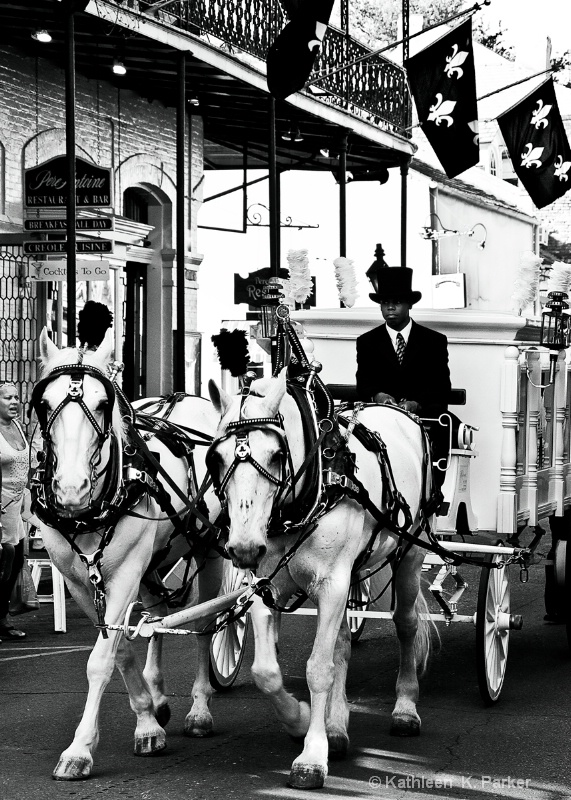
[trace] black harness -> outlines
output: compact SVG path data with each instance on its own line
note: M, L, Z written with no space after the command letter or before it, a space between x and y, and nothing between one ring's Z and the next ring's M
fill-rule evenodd
M200 542L205 552L212 547L219 531L207 519L208 512L197 492L193 452L196 442L184 431L164 418L158 419L145 415L137 416L119 386L99 369L82 363L81 350L79 363L57 367L35 385L30 406L36 413L44 442L43 452L38 455L39 464L32 477L32 509L42 521L60 532L85 565L94 591L94 602L103 636L107 636L105 625L105 588L100 566L104 550L112 539L117 523L126 515L149 518L133 510L145 497L155 500L164 515L159 520L171 520L173 531L165 547L154 556L143 580L150 580L149 588L156 588L149 576L170 550L173 537L183 534L191 548ZM65 407L73 401L78 404L97 434L97 445L91 462L91 494L87 508L77 513L66 512L57 502L51 485L56 460L51 433L55 422ZM162 467L156 456L149 450L144 437L157 436L175 456L184 458L188 464L189 492L184 494ZM86 375L96 378L104 387L107 401L103 414L103 425L99 423L83 400L83 380ZM50 415L42 398L47 386L54 380L66 374L70 378L67 394ZM92 555L83 553L76 540L83 533L100 533L100 545ZM113 411L117 403L125 428L124 436L117 435L112 426ZM183 509L177 513L158 476L183 502ZM109 441L108 464L98 473L103 447ZM104 480L97 498L93 497L96 483L102 476ZM203 524L199 533L196 524L197 519ZM211 438L199 433L203 440Z
M240 463L249 462L269 481L278 487L268 530L268 537L290 533L297 533L297 539L280 560L270 576L257 580L254 592L259 593L269 606L280 611L294 611L307 599L303 593L287 608L278 607L273 597L271 580L284 568L316 528L321 517L330 511L345 497L353 499L372 515L376 523L368 544L354 566L355 575L369 558L379 531L386 529L397 537L396 551L386 560L395 569L411 547L416 545L439 556L445 564L456 565L470 563L490 568L495 565L459 555L441 547L428 522L438 498L434 489L429 492L430 446L426 431L418 418L401 409L397 409L418 424L421 430L424 450L422 496L419 524L414 532L410 507L396 485L387 448L380 434L369 429L358 420L358 414L365 404L347 405L334 412L333 401L327 389L316 374L317 369L308 363L298 338L289 321L278 320L277 357L274 376L283 368L288 341L291 351L288 392L293 395L301 409L305 402L307 409L301 413L306 427L308 418L314 420L313 430L309 435L309 449L303 463L295 475L286 435L280 418L243 418L244 404L250 389L244 389L239 420L228 424L223 435L213 440L207 456L207 465L222 506L226 507L225 491L229 480ZM380 508L373 502L368 492L356 475L354 457L346 445L351 435L377 457L383 488ZM278 438L282 455L279 479L267 471L252 455L248 439L249 432L256 429L273 432ZM303 475L317 476L311 479L316 491L309 511L294 519L286 513L286 500L291 496L289 505L295 509L295 486ZM236 436L234 459L224 476L219 475L213 458L219 443ZM248 604L230 610L223 625L245 612ZM354 413L348 421L341 413L352 408ZM419 538L424 531L427 540ZM299 384L304 384L301 396Z

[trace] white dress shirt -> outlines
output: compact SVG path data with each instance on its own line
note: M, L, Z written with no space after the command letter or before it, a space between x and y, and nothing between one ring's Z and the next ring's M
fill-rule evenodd
M387 325L386 326L387 331L391 339L395 352L397 352L397 336L400 332L405 342L405 347L408 343L408 340L410 333L412 325L412 320L409 320L409 322L402 331L397 331Z

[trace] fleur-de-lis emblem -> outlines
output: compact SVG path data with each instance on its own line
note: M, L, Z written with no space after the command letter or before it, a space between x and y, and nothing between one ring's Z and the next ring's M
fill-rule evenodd
M475 146L479 146L480 140L479 130L479 126L478 119L467 123L471 131L475 134L473 138L473 142Z
M544 147L533 147L532 143L527 143L526 146L527 150L521 154L522 161L520 166L528 168L535 167L537 168L541 166L541 161L539 160L544 150Z
M436 103L432 106L430 106L427 121L434 121L437 126L439 126L443 123L446 123L448 127L452 126L454 120L450 115L454 109L456 101L445 100L444 102L442 94L438 93L436 95Z
M322 43L327 27L324 23L316 22L316 37L308 42L308 49L313 52L317 53L321 48Z
M532 112L531 123L537 129L548 126L549 122L547 117L553 106L549 104L545 106L542 99L537 100L538 108Z
M451 78L455 75L457 79L461 78L463 74L463 71L460 66L465 62L469 54L467 51L459 51L458 45L454 44L452 48L452 54L446 57L446 61L447 65L444 70L447 77Z
M571 161L564 162L562 156L558 155L556 159L554 164L555 168L554 172L554 176L559 178L560 181L568 181L568 173L571 168Z

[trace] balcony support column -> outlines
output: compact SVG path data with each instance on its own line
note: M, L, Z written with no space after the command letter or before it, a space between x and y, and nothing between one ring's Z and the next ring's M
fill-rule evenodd
M178 96L176 120L176 174L177 178L176 201L176 319L174 379L174 390L178 392L185 392L185 338L186 330L185 307L185 265L186 243L185 186L186 125L186 52L180 52L178 59L178 79L177 84Z
M76 211L76 196L75 189L76 181L75 114L75 37L74 12L73 7L67 14L65 32L66 59L65 66L65 107L67 190L66 216L67 268L66 274L67 290L67 347L74 347L76 343L76 229L75 225Z
M270 273L272 277L278 277L279 265L279 226L280 222L279 211L279 188L277 172L276 143L276 107L275 98L270 96L269 101L269 132L268 161L269 183L269 229L270 251Z
M346 223L347 213L346 197L347 175L347 153L348 137L346 133L341 136L339 152L338 180L339 186L339 255L346 258L347 250L347 227Z

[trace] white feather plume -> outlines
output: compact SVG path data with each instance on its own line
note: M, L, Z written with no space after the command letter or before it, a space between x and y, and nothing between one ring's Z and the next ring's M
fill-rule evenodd
M306 249L295 250L289 249L287 256L291 287L291 296L295 302L302 304L306 302L312 292L313 288L309 267L309 262Z
M563 262L554 262L550 273L547 288L547 293L554 292L562 292L570 294L571 280L571 265Z
M333 262L335 269L335 275L339 298L342 303L349 308L353 306L358 295L356 278L354 264L353 260L343 257L337 257Z
M514 284L514 291L511 298L513 305L513 309L517 314L521 314L526 307L533 303L537 295L540 272L540 266L544 260L531 251L526 251L521 254L520 263Z

